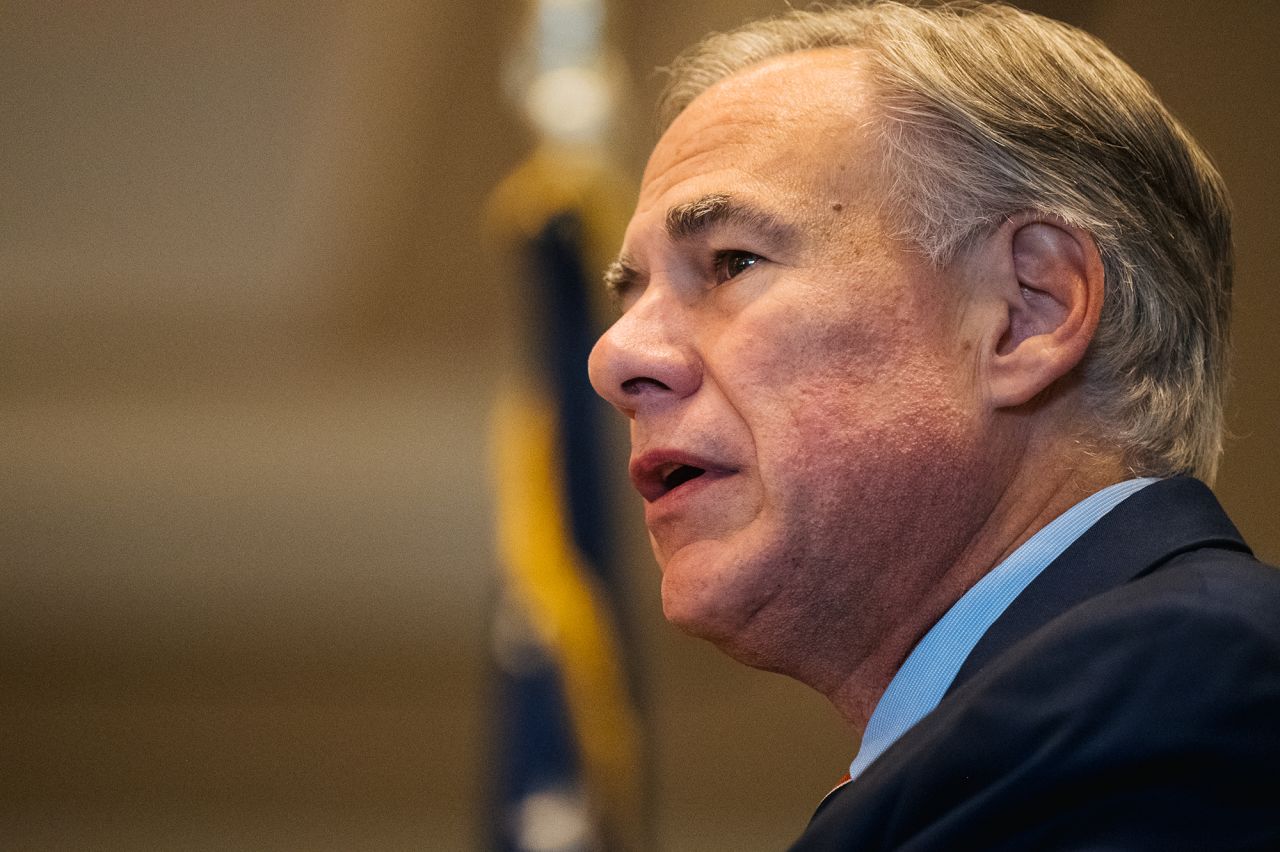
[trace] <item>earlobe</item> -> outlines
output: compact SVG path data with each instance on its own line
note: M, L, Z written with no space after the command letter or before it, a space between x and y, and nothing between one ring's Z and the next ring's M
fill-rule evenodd
M1101 312L1105 274L1093 236L1082 230L1042 216L1026 216L1008 221L996 236L998 250L1005 254L998 266L1004 278L998 284L1004 308L1005 326L987 363L987 390L992 407L1005 408L1025 404L1073 370L1083 358L1096 331Z

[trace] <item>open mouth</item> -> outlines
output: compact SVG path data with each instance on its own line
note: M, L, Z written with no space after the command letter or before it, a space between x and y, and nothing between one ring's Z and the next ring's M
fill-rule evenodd
M661 480L664 490L668 492L691 480L700 476L706 472L703 468L684 464L670 465L670 470L664 468L661 472Z
M636 489L647 502L653 502L697 479L707 474L714 478L729 474L733 471L687 453L668 450L656 450L634 459L630 467L631 478Z

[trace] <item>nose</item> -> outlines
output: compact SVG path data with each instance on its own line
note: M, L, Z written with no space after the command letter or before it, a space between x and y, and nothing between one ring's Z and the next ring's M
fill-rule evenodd
M692 395L700 386L702 377L701 365L688 334L688 320L682 314L682 306L651 288L601 336L591 352L588 365L591 382L596 392L629 418Z

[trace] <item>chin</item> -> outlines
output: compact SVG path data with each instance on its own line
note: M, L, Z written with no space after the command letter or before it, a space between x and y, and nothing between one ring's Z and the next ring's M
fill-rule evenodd
M737 661L749 666L770 671L783 671L787 668L776 652L777 646L786 644L761 633L765 619L761 617L765 603L714 583L705 576L681 577L679 572L668 572L663 575L662 592L663 613L667 621L686 634L709 642Z
M719 600L714 588L698 582L687 582L678 570L664 568L661 595L663 614L667 621L689 635L713 641L732 633L732 625L727 623L723 611L723 602Z

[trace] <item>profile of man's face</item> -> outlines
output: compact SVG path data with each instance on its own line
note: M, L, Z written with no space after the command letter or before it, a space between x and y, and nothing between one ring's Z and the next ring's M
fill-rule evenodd
M631 418L631 475L644 500L646 524L661 569L664 611L670 620L756 666L794 670L797 659L828 644L848 647L891 628L895 601L921 598L961 546L962 519L991 509L972 498L972 484L982 475L984 431L968 330L957 307L955 275L940 273L909 246L890 237L875 168L879 154L866 127L871 111L855 51L833 49L791 55L761 63L722 81L699 96L671 125L652 154L614 272L624 313L595 346L589 372L598 392ZM847 627L833 627L832 602L853 602Z

